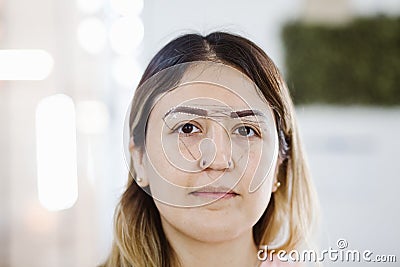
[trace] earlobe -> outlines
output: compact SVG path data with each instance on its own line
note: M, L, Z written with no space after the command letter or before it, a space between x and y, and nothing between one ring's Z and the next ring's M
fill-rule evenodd
M283 162L281 158L279 156L278 159L275 170L275 176L273 181L272 192L273 193L277 191L281 184L282 183L278 180L280 167Z
M133 142L133 138L131 138L130 141L129 145L129 149L131 154L133 165L134 170L136 174L135 178L138 185L142 187L145 187L149 185L148 179L147 179L143 162L143 154L139 148L135 147L134 143Z
M134 143L133 138L132 136L129 140L129 150L132 154L132 152L134 148Z
M274 182L274 184L272 188L272 191L273 193L277 191L281 184L279 181L275 181L277 182Z

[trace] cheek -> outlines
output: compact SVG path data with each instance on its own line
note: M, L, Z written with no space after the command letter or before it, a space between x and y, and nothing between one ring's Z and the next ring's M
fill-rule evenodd
M174 143L176 147L178 147L180 155L188 160L195 160L199 158L200 156L200 149L199 151L200 144L203 139L203 137L196 136L190 137L180 137L176 135L169 139L168 142Z
M159 179L166 180L174 184L184 186L184 184L179 184L187 179L182 179L182 173L180 170L179 166L176 166L177 161L176 158L176 154L182 154L175 151L171 152L169 143L174 142L166 138L161 137L161 132L157 131L149 131L147 136L146 151L146 159L145 170L149 180L153 183L157 185ZM158 125L159 126L153 126L153 128L157 129L162 126Z
M272 183L273 179L266 178L260 186L256 190L251 192L249 189L251 187L248 185L246 185L245 204L242 211L245 215L244 215L249 221L253 227L258 221L264 213L267 208L269 204L272 193Z
M183 173L178 169L174 168L164 157L160 157L155 164L152 164L148 161L146 161L145 166L145 174L149 182L150 189L152 197L156 200L176 206L185 206L187 201L186 200L187 190L184 189L190 187L191 178Z
M274 178L276 174L274 167L276 163L268 163L268 166L263 165L263 157L259 151L256 150L249 153L249 159L243 181L242 180L242 185L246 195L246 209L248 209L248 217L254 218L256 223L264 212L268 205L271 197Z
M169 203L173 205L178 205L185 202L182 199L184 195L179 186L187 186L186 182L188 182L188 179L181 179L184 178L180 170L174 167L166 156L160 142L153 133L148 135L148 142L146 146L146 150L143 164L144 168L144 175L148 180L152 197L155 199L165 203Z
M266 161L262 157L262 153L256 147L249 150L247 158L240 164L242 168L244 168L243 182L246 186L246 189L253 191L255 190L250 190L250 186L252 188L259 187L264 181L267 174L268 167Z
M246 189L251 192L255 192L259 189L265 191L269 195L272 189L272 183L274 179L275 175L275 168L277 160L276 156L276 152L265 142L261 144L260 142L253 143L248 152L248 159L246 163L245 178Z
M272 192L272 182L271 184L272 179L265 179L265 180L258 189L253 192L248 192L249 205L252 206L252 210L260 216L261 216L267 207L269 203Z

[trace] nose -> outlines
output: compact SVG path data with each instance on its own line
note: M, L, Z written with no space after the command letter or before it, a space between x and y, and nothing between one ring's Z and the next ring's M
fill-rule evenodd
M210 149L204 149L207 151L202 151L203 153L201 161L202 168L206 167L213 170L224 170L232 168L233 166L231 151L231 145L230 136L226 129L223 126L216 122L214 122L210 125L208 133L208 137L213 144L209 146L206 146Z

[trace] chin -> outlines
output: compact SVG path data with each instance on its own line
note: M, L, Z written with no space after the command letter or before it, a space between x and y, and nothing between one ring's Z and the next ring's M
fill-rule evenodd
M206 206L191 208L176 208L163 205L158 205L162 219L164 223L164 227L168 227L170 234L183 234L191 239L206 243L211 243L226 242L239 237L252 231L252 227L257 221L259 217L257 212L243 212L242 209L227 208L222 206L210 204Z
M246 231L241 231L237 229L222 228L214 227L202 227L204 228L197 229L193 229L190 234L192 238L205 243L218 243L230 241L238 237Z
M245 219L236 217L231 215L219 216L215 216L215 213L214 216L205 216L201 218L196 217L192 218L190 223L191 227L184 232L188 235L197 240L204 242L222 242L231 240L236 238L252 229L252 223Z

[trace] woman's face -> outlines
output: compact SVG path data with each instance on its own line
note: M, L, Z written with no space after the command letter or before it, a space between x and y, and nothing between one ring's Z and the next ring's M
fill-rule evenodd
M253 83L236 70L229 67L192 68L183 77L181 85L157 99L148 117L145 154L134 154L135 168L143 180L141 186L149 185L151 193L162 219L163 227L168 227L197 240L208 242L216 242L232 239L252 229L267 207L274 187L278 147L275 124L271 109L259 96Z

